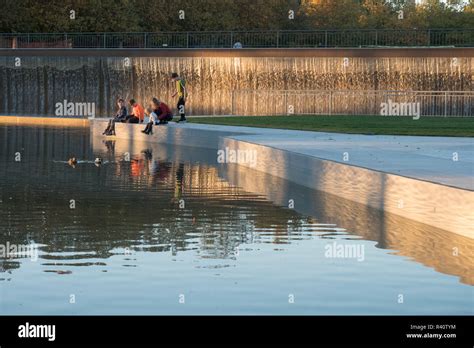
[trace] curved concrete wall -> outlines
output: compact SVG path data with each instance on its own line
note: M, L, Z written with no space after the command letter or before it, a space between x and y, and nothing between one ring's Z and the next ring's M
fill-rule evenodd
M259 154L257 163L242 163L238 165L259 171L358 203L386 212L394 214L467 237L474 238L474 191L461 189L416 179L336 162L240 140L234 137L240 134L234 131L225 131L225 127L210 127L206 130L194 129L192 125L182 126L171 124L165 127L154 127L154 135L150 136L141 133L143 125L116 124L117 138L128 139L131 144L145 141L177 145L189 145L217 150L227 148L235 150L253 151ZM108 120L91 120L92 140L101 142L107 138L101 135Z
M238 140L231 137L222 137L219 148L228 148L237 151L256 151L258 155L257 165L253 168L245 163L239 165L245 166L318 190L325 192L371 207L395 214L420 222L469 237L474 238L474 192L420 180L326 160Z
M311 216L317 221L328 223L338 231L360 236L365 239L375 241L378 248L391 249L396 253L444 273L458 276L462 283L474 285L474 277L470 267L474 262L474 239L458 235L381 210L372 208L334 195L315 190L310 190L305 186L284 179L235 164L221 164L215 167L216 155L215 149L193 148L146 141L128 141L131 139L105 140L101 135L92 138L94 155L122 156L128 152L133 157L147 150L160 159L175 163L197 163L210 166L218 171L219 178L225 179L216 181L208 179L207 170L193 173L193 181L197 180L202 190L198 194L211 196L219 193L223 185L231 185L262 197L274 203L279 213L284 214L290 198L295 201L294 211L307 216ZM458 257L453 257L453 247L457 247L459 252ZM216 200L216 206L211 205L205 209L216 209L220 201ZM115 187L115 183L109 183L109 189L124 189ZM135 192L126 192L132 196ZM194 137L188 139L194 142Z

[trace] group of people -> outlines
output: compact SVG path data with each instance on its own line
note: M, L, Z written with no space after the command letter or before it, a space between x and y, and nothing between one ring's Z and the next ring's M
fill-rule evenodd
M173 119L173 113L167 104L155 97L153 97L146 109L134 99L130 99L129 103L132 109L131 115L130 113L129 115L124 99L120 98L117 101L118 110L114 117L110 120L106 129L104 130L103 135L115 135L115 122L130 123L145 123L145 114L148 118L145 129L141 131L146 134L152 134L153 130L153 125L161 125L166 124ZM177 73L172 73L171 78L175 85L176 90L172 95L173 98L178 97L177 107L180 118L177 122L186 122L185 111L186 98L187 94L185 80L180 77Z

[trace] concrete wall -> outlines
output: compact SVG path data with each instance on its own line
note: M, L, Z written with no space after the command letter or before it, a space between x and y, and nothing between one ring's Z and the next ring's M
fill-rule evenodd
M256 90L263 91L286 90L306 91L310 90L353 91L379 90L464 91L473 90L474 48L407 48L403 49L227 49L144 49L140 50L128 49L83 50L79 49L20 49L0 50L0 114L54 116L56 103L66 101L76 103L94 103L97 116L108 117L116 112L116 99L120 97L128 99L133 97L141 103L148 104L152 97L157 97L173 106L177 102L171 96L174 87L169 78L171 72L177 71L186 79L189 95L186 112L191 115L226 115L234 112L232 90ZM331 105L335 114L340 106L355 104L355 112L362 114L372 109L375 99L355 97L350 95ZM239 103L248 103L246 110L255 110L257 105L261 109L258 114L270 114L274 103L263 100L259 98L241 99ZM308 104L317 105L322 101L312 98L297 98L292 104L294 113L304 113Z
M22 125L51 126L63 126L84 127L89 126L89 120L82 118L68 118L48 117L44 117L12 116L0 116L0 124Z

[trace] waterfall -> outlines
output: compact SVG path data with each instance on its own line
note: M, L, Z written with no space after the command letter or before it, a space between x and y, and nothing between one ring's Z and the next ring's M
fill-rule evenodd
M55 103L66 100L72 102L95 103L97 116L109 116L115 113L115 101L117 97L133 98L146 105L154 95L175 108L176 101L171 98L174 86L169 78L170 72L179 72L186 80L189 94L187 112L191 115L217 115L230 114L232 110L232 90L293 90L304 91L313 90L350 91L376 90L473 91L473 57L452 59L448 57L369 57L344 59L340 57L135 57L128 58L116 57L59 56L55 57L27 56L21 58L21 66L15 66L14 57L0 57L0 113L14 115L36 115L55 116ZM274 102L254 99L251 103L259 103L262 115L275 107ZM299 104L320 103L317 99L301 97L294 100L296 110ZM358 101L362 110L375 102L370 97ZM346 103L354 102L347 98Z

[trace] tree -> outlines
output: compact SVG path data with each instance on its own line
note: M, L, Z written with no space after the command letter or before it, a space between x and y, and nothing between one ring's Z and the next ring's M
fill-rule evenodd
M310 23L312 28L325 29L348 28L358 28L359 19L363 12L359 1L355 0L320 0L318 1L309 1L305 3L306 10L308 14Z
M302 29L410 28L472 28L474 21L474 7L473 0L466 4L461 0L447 0L443 2L436 0L426 0L419 6L412 0L172 0L50 0L46 1L30 0L2 0L3 8L0 12L0 31L5 32L138 32L183 31L271 30ZM403 20L398 19L400 10L403 10ZM290 16L289 10L294 11L295 18ZM71 20L71 11L74 11L75 18Z
M381 28L394 27L396 26L397 14L395 10L391 6L389 1L373 0L364 0L362 3L362 12L359 18L359 26L364 28L377 29Z

